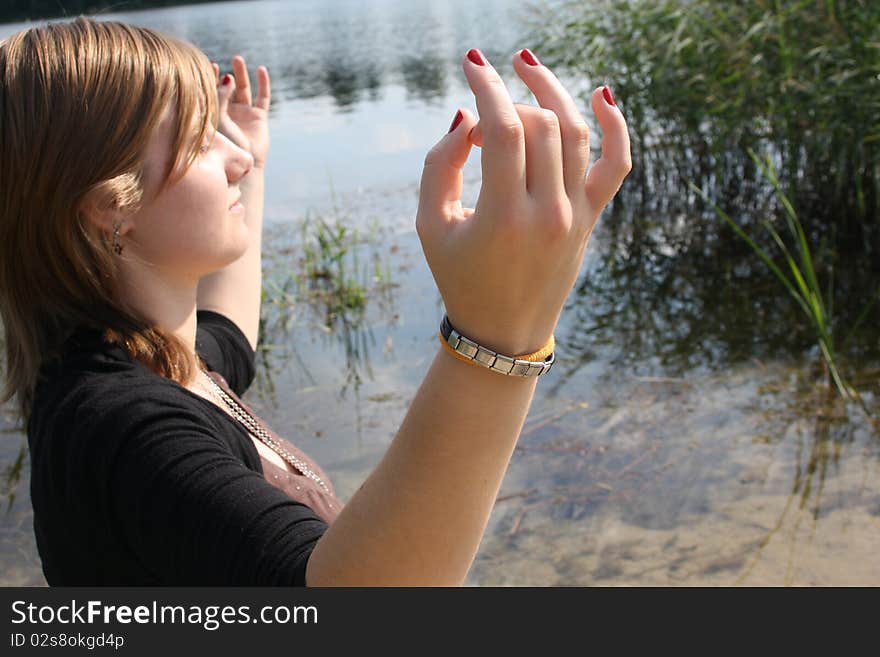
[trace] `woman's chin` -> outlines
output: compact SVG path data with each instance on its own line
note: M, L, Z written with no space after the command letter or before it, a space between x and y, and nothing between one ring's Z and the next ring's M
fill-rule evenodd
M236 243L236 248L231 250L229 254L229 260L226 264L230 264L239 260L246 254L249 248L251 240L250 239L250 235L249 232L246 238Z
M240 231L238 235L238 239L236 241L239 251L238 256L236 257L241 257L249 248L252 242L253 237L250 228L246 222L242 220L240 224Z
M249 249L251 242L251 233L245 225L240 232L236 233L235 237L215 260L212 267L212 271L217 271L241 259Z

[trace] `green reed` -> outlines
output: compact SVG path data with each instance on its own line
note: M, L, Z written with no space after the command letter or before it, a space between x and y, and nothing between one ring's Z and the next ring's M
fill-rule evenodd
M350 228L337 217L332 224L319 215L311 215L306 218L301 228L303 253L302 274L308 285L310 295L320 298L326 305L328 324L332 324L333 318L340 314L353 311L358 312L366 308L367 286L357 278L359 267L356 245L359 237L357 228Z
M835 333L833 321L833 287L829 284L827 294L823 293L816 272L815 260L808 237L791 201L782 190L776 170L769 155L761 159L754 151L749 150L750 157L773 187L782 210L781 214L786 226L791 245L787 244L770 220L762 219L761 223L778 249L785 264L780 268L771 255L719 206L710 200L705 192L690 182L691 188L713 206L716 212L753 250L781 282L811 323L830 381L843 397L861 402L861 398L855 389L846 382L841 374L835 344ZM850 329L844 343L848 342L868 313L876 298L876 294L863 311L858 321Z
M378 218L374 218L365 231L358 230L336 207L334 197L334 212L328 217L309 211L296 229L286 225L274 227L265 240L260 326L258 378L267 379L259 386L273 392L272 372L289 357L300 358L289 336L298 317L307 317L307 323L343 342L347 354L358 351L353 345L368 328L365 315L371 302L380 303L380 312L394 305L392 291L397 285L392 282L389 254L394 252L394 246L387 246ZM360 250L366 252L369 262L361 262Z
M367 299L367 286L355 276L358 268L356 248L359 235L337 213L330 219L314 213L307 213L297 229L291 230L286 226L279 228L265 240L261 302L261 346L268 351L283 348L278 342L289 333L301 308L309 308L322 327L329 331L340 317L355 320L363 314ZM298 242L293 235L298 232Z

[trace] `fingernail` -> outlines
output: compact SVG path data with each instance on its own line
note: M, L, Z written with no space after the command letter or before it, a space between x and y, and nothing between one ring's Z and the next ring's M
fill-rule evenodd
M603 87L603 95L606 102L610 105L615 106L616 104L610 89L607 85Z
M528 65L533 66L539 66L540 64L539 60L536 57L527 47L521 51L521 57Z
M452 133L461 122L463 118L463 113L459 110L458 110L448 131L448 133Z
M224 87L225 86L231 83L232 79L232 78L230 74L225 74L222 79L221 83Z
M484 58L482 54L478 49L475 48L468 51L467 55L468 59L474 63L474 64L482 66L486 64L486 60Z

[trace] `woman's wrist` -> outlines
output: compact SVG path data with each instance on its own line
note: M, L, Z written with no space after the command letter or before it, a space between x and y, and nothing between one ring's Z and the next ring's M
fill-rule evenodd
M512 356L504 354L474 341L461 333L451 324L448 315L444 315L438 335L444 349L457 360L492 370L500 374L522 377L535 377L544 375L550 370L554 362L555 338L551 335L540 349L527 352L523 351L518 353L511 351Z
M461 335L497 353L514 358L518 358L525 354L531 354L546 346L554 334L553 330L544 329L527 334L517 335L511 330L501 327L497 324L491 326L479 328L468 324L458 324L454 318L447 314L450 323Z

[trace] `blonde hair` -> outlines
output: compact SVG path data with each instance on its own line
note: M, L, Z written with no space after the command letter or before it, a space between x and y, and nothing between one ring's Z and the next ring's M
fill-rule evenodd
M174 106L176 129L161 188L173 183L192 163L210 125L217 126L217 103L214 73L205 55L194 46L144 28L81 17L69 22L54 23L22 31L0 42L0 312L5 332L5 383L0 403L17 397L20 418L28 422L41 366L59 356L65 341L79 325L101 330L106 341L117 344L156 373L182 383L192 378L196 364L189 349L177 337L146 321L112 293L118 269L110 234L83 215L86 199L105 209L135 211L143 201L145 148L166 108ZM194 120L200 125L195 139L192 128Z

